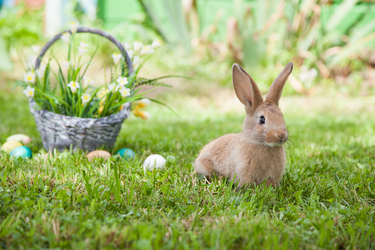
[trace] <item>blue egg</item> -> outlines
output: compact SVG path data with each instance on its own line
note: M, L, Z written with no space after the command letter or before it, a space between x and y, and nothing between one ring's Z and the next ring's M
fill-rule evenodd
M135 158L135 154L132 150L127 148L122 148L124 149L120 149L116 154L117 155L119 155L126 160L133 159Z
M25 159L31 159L32 157L32 152L29 147L24 146L20 146L18 147L17 147L10 152L10 155L15 158L20 158L18 157Z

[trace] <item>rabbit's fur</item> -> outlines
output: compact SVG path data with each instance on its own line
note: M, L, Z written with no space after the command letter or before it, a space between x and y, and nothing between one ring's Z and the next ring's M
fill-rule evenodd
M243 131L238 134L228 134L218 138L208 144L203 148L195 162L194 167L197 173L207 176L214 174L222 175L235 180L239 188L245 184L253 184L258 185L266 179L266 185L278 186L283 174L286 161L286 157L283 145L288 140L288 132L283 117L283 115L278 106L284 85L293 68L293 64L289 62L272 84L264 100L254 80L238 65L234 64L232 68L232 78L235 91L238 98L245 106L246 114L243 126Z

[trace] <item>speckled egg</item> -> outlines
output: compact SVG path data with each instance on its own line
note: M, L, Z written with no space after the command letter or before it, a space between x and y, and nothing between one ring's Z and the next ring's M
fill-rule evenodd
M17 134L10 136L5 140L10 141L16 141L24 143L22 144L27 144L31 142L31 138L28 136L24 134Z
M86 156L91 163L95 158L104 158L106 161L110 156L111 158L111 154L108 152L104 150L96 150L91 152Z
M10 154L12 157L16 158L31 159L32 157L32 152L29 147L23 146L19 146L11 151Z
M131 149L127 148L122 148L124 149L120 149L116 154L117 155L119 155L126 160L133 159L135 158L135 154Z
M166 162L165 158L162 156L157 154L153 154L153 155L148 156L145 161L143 165L143 168L146 170L152 171L154 169L160 169L164 167Z
M22 146L22 144L20 142L16 141L7 141L9 142L5 142L1 147L1 151L2 150L6 152L9 153L16 148Z

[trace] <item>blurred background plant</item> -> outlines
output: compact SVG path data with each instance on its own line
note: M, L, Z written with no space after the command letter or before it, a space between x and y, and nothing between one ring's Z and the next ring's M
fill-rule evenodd
M188 75L204 80L210 86L215 84L231 86L230 75L231 63L238 62L257 79L262 92L266 91L280 68L291 60L295 65L294 75L289 80L291 87L286 88L285 93L315 94L325 92L340 93L350 95L368 95L374 93L375 71L375 0L294 0L290 1L264 0L177 0L129 0L125 1L103 0L61 0L62 7L57 12L63 10L69 14L62 15L60 25L54 24L53 28L62 30L70 20L78 20L83 25L105 29L122 41L139 40L150 44L156 36L166 44L160 54L160 58L151 60L154 68L165 73L165 71ZM10 45L21 46L32 44L44 38L42 31L43 23L45 34L49 30L48 25L52 0L46 0L45 5L38 9L32 9L22 2L12 8L4 8L0 15L0 31L8 49ZM110 53L104 47L97 55ZM17 29L8 29L13 26ZM43 22L43 10L45 18Z
M210 60L223 61L231 63L236 62L248 67L257 68L256 72L278 72L271 69L278 65L284 65L291 60L295 63L298 77L293 77L289 81L296 92L310 94L314 92L314 86L320 83L326 83L342 85L349 85L354 84L356 89L362 81L362 94L369 94L374 85L375 39L375 5L373 1L346 0L342 1L312 0L276 1L278 0L254 1L237 0L233 1L207 1L191 0L177 1L163 0L159 5L164 6L161 12L154 2L149 0L138 0L147 18L152 21L154 30L167 42L174 44L179 43L189 52L193 49L196 56ZM277 73L258 76L266 83L265 90ZM209 14L214 15L210 24L207 20ZM169 26L164 24L161 18L167 18Z
M35 44L41 44L45 39L43 35L43 8L29 8L24 2L20 2L19 4L11 8L2 8L0 16L0 70L11 70L13 67L10 57L11 48L29 46Z

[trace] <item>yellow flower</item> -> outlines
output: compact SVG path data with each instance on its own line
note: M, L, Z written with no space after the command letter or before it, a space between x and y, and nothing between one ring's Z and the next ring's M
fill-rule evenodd
M79 57L81 57L84 53L88 52L88 48L87 50L86 47L78 47Z
M90 45L84 42L80 41L79 44L80 42L80 46L78 47L85 48L89 46Z
M146 111L141 111L140 116L142 119L147 120L149 119L151 115Z
M100 90L97 94L97 97L100 99L105 96L108 92L108 90L104 89Z
M87 76L84 76L83 79L84 81L83 86L84 88L88 87L88 86L93 84L94 83L94 79L93 81L90 77Z
M118 77L117 82L121 87L126 86L124 85L128 84L128 80L127 77Z
M154 53L154 49L149 45L147 45L143 47L140 52L140 56L145 55L152 54Z
M141 112L139 106L137 106L132 110L134 111L132 111L135 116L138 117L139 117Z
M70 22L71 32L73 34L75 34L78 28L79 24L78 22Z
M101 114L103 112L104 108L104 106L100 106L99 110L99 114Z
M24 90L23 89L23 93L27 96L25 97L33 97L34 95L35 89L29 86Z
M155 49L156 48L160 47L161 45L161 44L156 38L151 45L151 47Z
M141 111L139 106L137 106L132 110L134 111L132 111L135 116L137 117L141 117L141 118L146 120L150 118L150 114L149 113L145 111Z
M70 41L70 33L68 32L66 32L62 34L60 38L67 44L69 45Z
M123 56L122 55L117 53L113 53L111 56L113 59L115 65L117 65L119 63Z
M104 97L104 99L100 101L100 105L103 106L105 102L106 99Z
M30 71L28 71L24 76L24 81L28 83L33 83L35 82L35 78L36 76L34 72Z
M91 97L89 94L83 94L81 98L82 100L82 105L84 105L90 101Z
M140 100L138 104L139 108L143 108L147 106L151 103L151 100L147 98L144 98Z
M141 51L144 46L142 43L138 42L133 42L133 49L135 53L137 53Z
M77 89L77 88L81 87L80 86L79 82L75 81L71 81L67 86L71 88L72 93L75 93Z
M122 97L130 96L131 94L130 89L125 87L123 87L119 90Z

